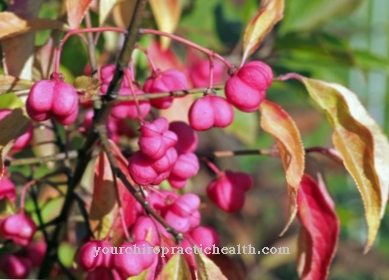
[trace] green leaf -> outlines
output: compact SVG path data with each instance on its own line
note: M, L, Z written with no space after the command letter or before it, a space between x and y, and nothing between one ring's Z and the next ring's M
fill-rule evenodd
M389 191L389 142L386 136L376 122L369 114L359 100L356 94L341 85L307 78L294 73L280 77L280 80L286 80L292 78L296 79L302 82L306 87L310 96L325 113L333 129L333 143L342 156L344 164L346 168L355 181L363 199L368 227L368 236L365 251L369 250L375 239L386 207Z
M310 31L319 27L327 21L337 16L348 15L355 11L364 0L338 0L334 1L322 0L307 1L295 0L288 0L285 7L285 17L281 24L280 31L283 34L293 32Z
M167 263L163 269L161 273L160 280L176 280L187 279L191 279L191 274L188 266L185 260L184 255L180 254L175 254Z

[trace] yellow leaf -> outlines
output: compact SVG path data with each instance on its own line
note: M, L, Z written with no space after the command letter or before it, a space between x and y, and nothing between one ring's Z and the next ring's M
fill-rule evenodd
M99 3L99 23L101 27L104 24L112 10L115 5L121 1L115 0L100 0Z
M191 276L190 271L186 262L183 254L176 254L168 261L163 269L159 278L161 280L172 280L187 279L191 279Z
M74 29L78 28L80 24L88 9L92 2L92 0L66 0L66 4L68 20L70 28Z
M222 272L218 266L210 259L205 255L201 253L196 253L194 254L197 266L197 279L202 280L211 280L216 279L223 280L227 280L227 278Z
M305 165L305 152L298 129L292 118L278 105L267 100L265 100L260 104L261 120L261 126L263 130L270 134L275 138L281 158L285 172L288 189L288 193L290 206L290 212L289 219L281 235L286 231L296 216L297 210L297 192L304 173Z
M284 0L263 0L259 12L251 19L246 28L243 39L243 47L244 49L242 62L258 48L263 39L271 30L276 23L283 18L284 6Z
M8 93L17 91L30 89L34 83L33 81L26 80L17 78L17 77L6 75L0 75L0 94Z
M312 99L323 109L327 116L333 129L333 143L342 156L346 168L355 181L363 199L368 227L368 237L365 252L369 250L373 243L377 234L386 206L389 192L389 143L387 138L379 126L363 106L356 95L348 89L338 84L311 79L293 73L283 76L281 80L292 78L300 80L306 87Z
M170 33L173 33L176 28L181 16L182 8L182 4L181 0L150 0L149 2L159 30ZM170 39L162 36L161 39L162 49L167 49L170 41Z

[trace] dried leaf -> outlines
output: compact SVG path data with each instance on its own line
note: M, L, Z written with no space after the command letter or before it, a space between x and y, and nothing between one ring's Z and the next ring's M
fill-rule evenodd
M343 86L318 80L311 79L292 73L280 78L283 80L294 78L300 80L306 87L312 99L323 109L327 116L333 129L333 143L342 156L346 168L355 181L363 199L368 227L368 237L365 252L369 250L373 243L377 234L386 206L389 192L389 143L387 138L379 126L363 106L355 94Z
M117 215L117 200L112 170L107 157L104 151L101 151L96 161L95 166L94 186L93 195L89 217L90 227L96 239L100 240L106 237Z
M315 279L319 280L327 278L330 265L335 253L340 229L338 220L332 200L327 191L325 185L319 186L317 182L308 175L304 175L298 194L298 217L302 225L299 237L298 248L298 271L302 280Z
M67 13L69 25L71 29L77 29L79 26L88 9L92 2L92 0L66 0Z
M191 276L189 268L185 260L184 255L180 254L175 254L166 264L163 269L158 279L161 280L174 280L187 279L191 279Z
M80 101L83 103L89 101L92 97L93 95L97 94L98 88L99 90L100 84L98 78L85 76L78 76L73 83L74 86L77 92L83 92L84 94L81 99Z
M266 34L268 34L276 23L283 18L284 6L284 0L263 0L261 7L258 13L251 19L246 28L243 39L243 49L244 47L243 57L242 61L245 61L247 57L253 53L257 49L264 38Z
M14 110L0 121L0 179L2 178L4 171L4 161L7 154L12 147L16 139L27 131L30 120L24 113L22 109L19 108Z
M117 5L115 5L112 12L114 21L116 26L124 28L127 28L131 19L132 19L135 7L136 1L132 0L122 0L117 2Z
M34 83L35 82L31 81L8 75L0 75L0 94L1 94L26 90L30 89Z
M52 29L68 30L67 25L62 22L56 20L41 18L24 19L10 12L0 12L0 40L3 40L9 38L29 32L37 31L42 30L54 30Z
M227 280L227 277L223 274L218 266L211 260L206 256L203 254L194 254L196 260L197 268L197 279L202 280L211 280L215 279L222 280Z
M157 24L159 30L169 33L173 33L177 26L181 16L182 9L182 5L180 0L150 0L150 5ZM161 40L162 49L166 50L169 47L170 39L162 35Z
M292 118L278 105L267 100L264 100L260 106L261 118L261 126L263 130L270 134L275 138L281 158L285 172L288 189L288 193L290 205L290 213L288 222L281 234L282 235L288 228L292 222L297 212L297 194L301 179L304 173L305 163L304 158L305 152L298 129Z

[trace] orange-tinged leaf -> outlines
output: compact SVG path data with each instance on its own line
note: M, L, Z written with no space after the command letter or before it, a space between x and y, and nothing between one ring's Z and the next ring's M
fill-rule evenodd
M283 18L284 6L284 0L263 0L260 9L256 15L251 19L246 28L243 39L243 49L244 47L243 57L242 61L245 61L247 57L253 53L257 49L264 38L271 30L276 23Z
M0 121L0 180L3 176L4 170L4 161L7 154L12 147L16 139L27 131L30 120L25 114L25 112L19 108L14 110Z
M13 37L22 34L35 31L42 30L54 29L67 30L67 25L62 22L56 20L41 18L24 19L10 12L0 12L0 40Z
M211 280L215 279L222 280L227 280L227 278L222 272L218 266L210 259L205 255L200 253L201 254L194 254L196 262L197 268L197 279L202 280Z
M127 189L120 179L117 180L118 190L123 210L125 224L126 224L127 228L131 227L136 221L136 200ZM136 186L129 174L128 169L128 161L124 158L116 144L112 141L109 141L113 153L116 159L117 163L119 167L126 176L126 177L133 186ZM114 226L114 234L111 239L111 244L121 244L124 238L124 234L121 222L118 218Z
M107 157L104 151L102 149L96 161L95 166L94 186L93 195L89 217L90 226L95 238L99 240L104 239L107 235L114 221L117 217L117 200L112 171Z
M306 87L312 99L323 109L327 116L333 129L333 143L342 156L346 168L355 181L363 199L368 227L368 234L365 252L369 250L373 243L377 234L381 220L383 216L387 202L389 190L389 143L387 138L379 126L363 106L356 95L346 88L338 84L311 79L292 73L284 76L279 79L283 80L294 78L300 80Z
M191 279L191 274L188 266L185 260L184 255L180 254L175 254L166 264L163 269L162 268L161 274L158 279L161 280L174 280L187 279Z
M298 246L298 271L302 280L319 280L327 278L329 267L335 253L340 229L338 220L331 197L329 195L325 186L322 180L321 187L313 178L308 175L304 175L298 193L298 217L302 225L299 237Z
M0 94L8 93L13 92L30 89L34 83L35 82L31 81L8 75L0 75Z
M179 0L149 0L153 14L155 18L159 30L170 33L173 33L176 28L181 16L182 8L182 2ZM162 49L167 49L170 41L170 39L162 35L161 39Z
M305 167L305 162L304 158L305 152L298 129L292 118L278 105L267 100L265 100L260 104L261 120L261 126L263 130L270 134L275 138L281 158L285 172L290 206L290 210L289 219L281 235L286 231L294 219L297 212L297 194L304 171Z
M92 0L66 0L66 4L68 21L69 25L71 29L75 29L79 27L80 24L88 9L92 2Z

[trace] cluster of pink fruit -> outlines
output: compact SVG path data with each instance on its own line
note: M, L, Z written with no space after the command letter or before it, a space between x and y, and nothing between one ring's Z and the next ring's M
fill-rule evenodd
M44 242L32 243L32 240L37 228L33 220L28 216L23 213L18 213L6 217L0 221L0 237L4 240L10 240L14 245L18 245L22 248L15 253L2 255L0 258L0 270L7 274L7 276L14 279L17 278L26 278L30 270L33 268L39 267L42 262L46 245ZM6 198L15 203L15 186L12 181L5 177L0 180L0 199L4 199Z
M176 248L175 253L180 252L176 246L170 239L171 237L165 228L148 216L139 204L137 206L137 219L130 231L132 242L125 242L115 249L107 240L99 241L88 241L81 248L78 254L78 258L81 268L89 272L88 279L95 279L96 275L107 275L107 278L98 278L101 279L110 279L108 276L111 272L114 279L121 279L120 276L125 278L139 274L145 269L149 269L148 279L152 279L159 273L161 268L173 255L174 251L172 247ZM200 222L200 215L199 211L200 203L200 199L197 195L190 193L179 196L176 192L170 191L152 192L149 197L149 203L170 225L181 232L184 237L181 247L185 258L190 265L195 266L195 261L192 254L185 254L185 248L197 246L199 248L219 246L219 241L216 233L212 228L204 226L199 226ZM158 254L163 250L163 254ZM109 248L104 251L103 248Z
M161 117L145 120L149 115L151 108L166 109L170 107L174 100L173 96L143 100L130 100L115 104L107 121L109 137L116 142L121 134L134 138L134 132L126 127L123 121L127 118L140 121L139 150L132 154L129 160L128 170L134 182L151 190L148 201L153 208L177 231L185 235L181 246L184 248L195 245L209 246L218 245L218 238L214 230L200 225L201 216L199 211L200 199L197 195L189 193L180 196L176 190L184 188L188 180L197 174L200 167L198 158L195 153L198 143L197 131L203 131L215 127L226 127L232 123L234 116L233 107L245 112L255 112L266 96L266 91L273 79L272 69L263 62L253 61L244 65L239 69L233 68L229 69L230 76L225 85L225 97L219 96L211 90L204 91L204 96L194 101L188 113L189 124L179 121L170 122L165 118ZM186 74L174 69L162 71L153 68L151 76L145 80L142 88L134 78L133 69L129 68L123 70L125 75L120 90L120 95L139 96L145 93L158 93L189 89L189 85L202 86L221 82L223 66L216 61L211 68L209 59L198 61ZM42 121L52 118L64 125L69 125L75 122L79 109L79 96L73 86L65 83L61 74L53 73L49 80L38 81L31 89L26 104L28 114L34 121ZM101 254L95 257L93 248L102 247L113 248L107 239L102 241L89 241L82 246L78 255L80 267L88 272L88 279L116 279L137 275L145 269L152 267L155 274L159 263L167 261L171 256L163 259L154 254L144 255L122 254ZM217 178L208 184L207 193L209 199L225 211L230 213L238 211L243 207L245 194L253 185L252 177L242 172L222 171L215 170ZM165 229L146 214L141 206L137 203L137 219L130 229L131 239L120 245L124 248L136 246L143 247L173 246L170 235ZM25 240L24 245L29 243L36 228L28 216L17 214L5 219L0 225L0 235L22 245L20 240ZM100 69L100 94L105 96L116 66L108 65ZM83 122L83 133L92 125L93 111L88 111ZM173 190L156 191L152 186L161 184L165 179L169 182ZM16 233L8 226L14 219L18 219L17 223L24 226L26 230ZM185 257L189 265L196 266L192 255L186 253ZM20 237L21 232L26 235Z

